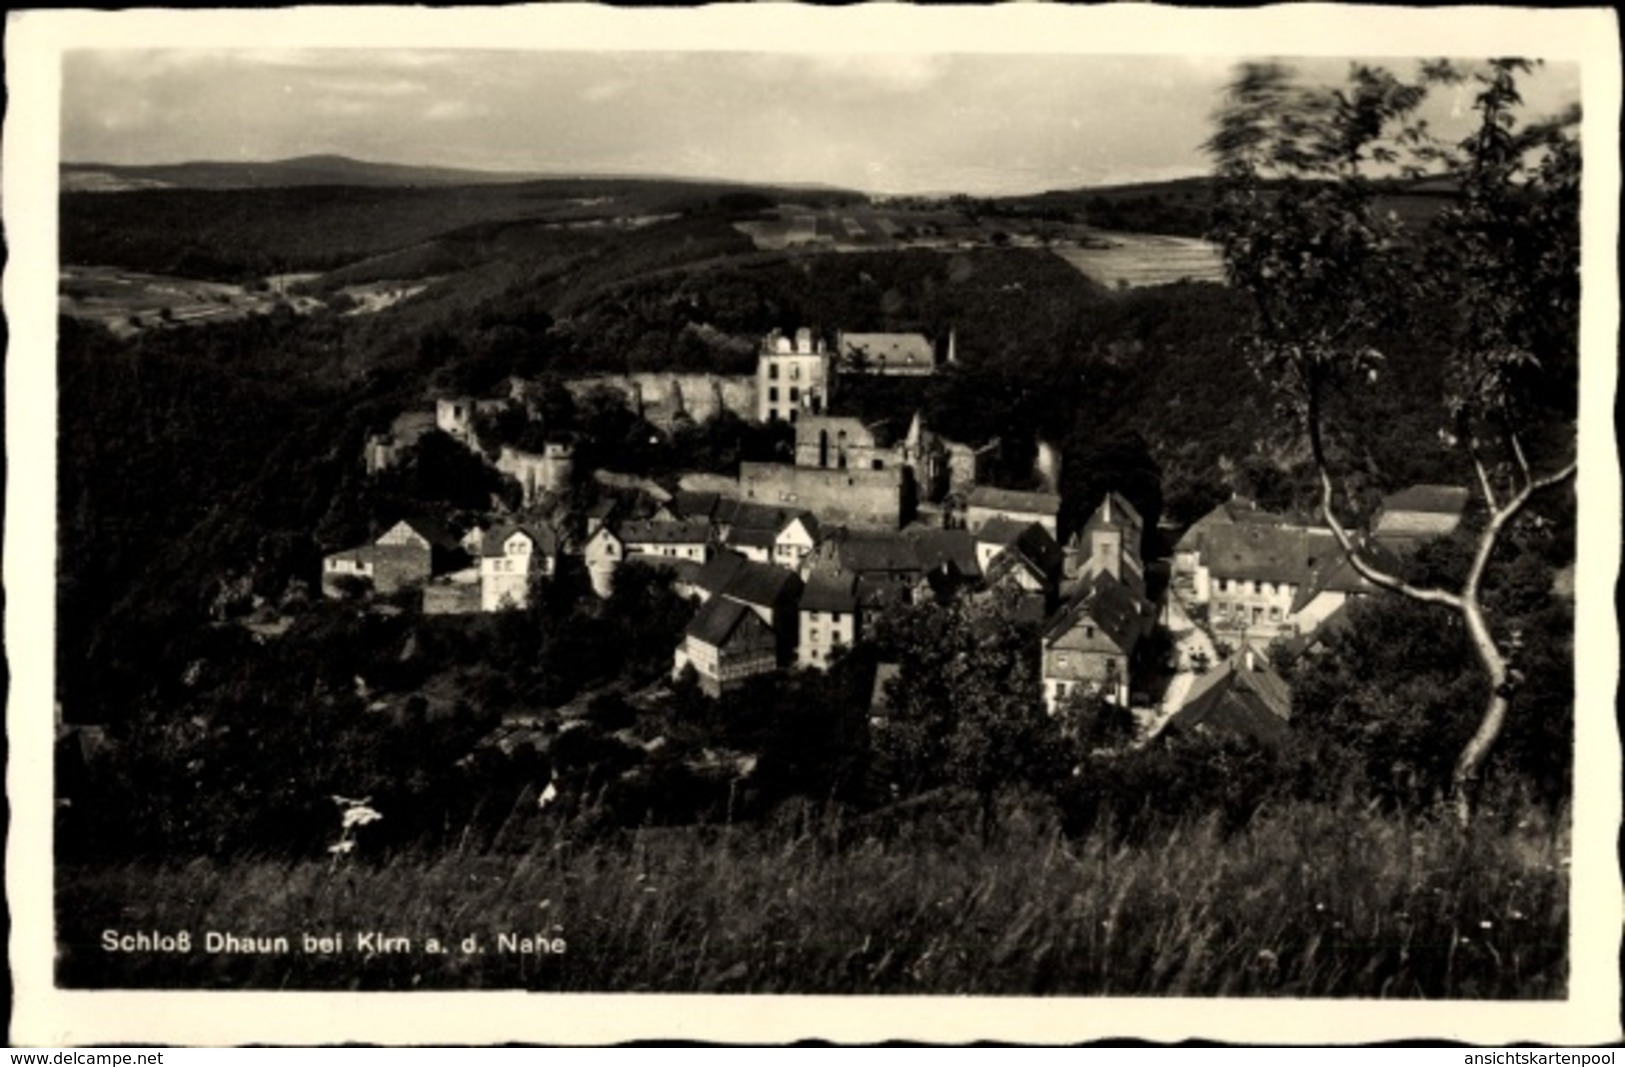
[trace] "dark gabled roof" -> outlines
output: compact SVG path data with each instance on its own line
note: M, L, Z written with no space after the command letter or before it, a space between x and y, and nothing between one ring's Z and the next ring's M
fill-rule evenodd
M751 636L771 638L771 631L748 605L723 597L713 597L702 606L684 630L687 636L718 648L725 647L738 631Z
M692 491L679 489L674 495L670 503L671 508L681 517L689 519L711 519L721 499L720 494L713 492Z
M1017 553L1029 562L1045 577L1054 577L1060 574L1063 563L1063 553L1055 540L1041 524L1035 522L1029 524L1018 536L1014 543L1006 546L1004 554Z
M819 572L810 576L802 593L800 603L800 611L853 612L857 605L856 577L848 575L833 575Z
M1217 506L1199 519L1181 537L1175 547L1175 551L1192 551L1201 549L1204 535L1216 527L1242 524L1286 527L1293 525L1292 519L1286 516L1261 510L1249 499L1237 496Z
M836 552L840 570L855 574L874 573L918 572L923 569L913 540L899 532L862 532L852 531L836 544Z
M787 569L770 564L746 560L735 571L721 590L722 596L760 607L775 607L788 592L798 592L802 581L797 575Z
M557 532L549 525L541 523L503 523L485 532L480 553L486 557L500 558L505 555L503 544L516 532L523 532L532 539L538 554L550 556L558 554L559 540Z
M682 544L687 545L709 543L711 535L711 525L703 520L654 521L650 520L631 520L621 524L619 533L624 543Z
M432 547L448 549L460 547L460 540L452 535L445 523L432 516L419 514L410 516L403 516L398 522L390 524L386 531L403 522L430 543Z
M1300 611L1323 592L1340 592L1354 594L1374 592L1377 587L1358 572L1335 540L1335 535L1328 535L1332 543L1328 546L1323 543L1325 538L1320 539L1315 550L1324 554L1317 561L1309 581L1299 588L1291 607L1293 613ZM1396 574L1402 565L1390 548L1378 542L1368 541L1356 546L1361 558L1384 573Z
M777 531L766 527L746 526L735 526L730 529L726 542L729 546L737 546L759 548L770 548L776 543Z
M911 529L905 533L913 543L917 560L922 569L935 572L945 566L964 577L977 577L981 572L976 553L976 540L968 531L961 529L927 529Z
M712 515L713 522L734 527L747 527L764 528L777 532L788 517L797 513L791 509L785 509L750 501L724 499L719 501Z
M1018 535L996 554L988 564L986 578L990 585L999 581L1014 568L1023 567L1040 581L1047 583L1058 579L1063 567L1063 554L1060 548L1042 525L1032 522L1025 525Z
M739 570L750 562L741 554L728 550L724 550L719 552L701 568L694 580L695 585L711 594L720 593L728 584Z
M967 496L967 506L997 510L1049 515L1053 516L1059 511L1060 497L1054 493L1020 491L983 486L978 486Z
M806 511L792 513L786 516L778 528L776 535L782 535L791 525L799 520L806 530L808 534L815 542L819 540L821 533L820 523L814 513Z
M1121 650L1129 653L1137 643L1142 631L1143 610L1140 601L1124 584L1108 573L1101 573L1082 583L1069 601L1061 607L1045 628L1043 640L1047 644L1069 632L1086 617Z
M1014 519L998 516L987 521L972 535L977 543L991 543L1002 548L1013 544L1029 526L1034 524L1030 521Z
M1341 550L1330 531L1326 529L1258 524L1236 524L1215 527L1207 531L1201 549L1201 562L1215 578L1261 581L1305 585L1324 563Z
M1164 729L1176 731L1239 734L1267 744L1276 744L1287 734L1291 708L1290 688L1259 653L1246 650L1195 680L1181 708L1169 720Z
M1463 512L1470 497L1469 490L1463 487L1431 484L1421 484L1412 486L1388 496L1382 500L1381 507L1384 512L1404 511L1443 514L1458 516Z

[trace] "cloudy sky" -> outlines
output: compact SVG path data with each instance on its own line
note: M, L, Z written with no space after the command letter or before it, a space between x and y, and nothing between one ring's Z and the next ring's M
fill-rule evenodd
M70 50L63 55L61 158L70 162L153 163L192 160L264 160L327 152L376 161L563 173L642 173L780 182L819 182L883 193L962 191L988 195L1199 174L1207 168L1200 147L1234 57L931 53L330 49L96 49ZM1554 63L1529 83L1530 108L1546 113L1579 96L1578 66ZM1303 60L1305 68L1334 78L1347 68L1347 59ZM1435 118L1446 124L1466 100L1446 95L1434 104Z

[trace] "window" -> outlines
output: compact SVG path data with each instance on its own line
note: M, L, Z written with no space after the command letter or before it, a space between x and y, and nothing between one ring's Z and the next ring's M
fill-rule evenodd
M769 392L769 403L776 403L779 398L779 392L777 387L770 387Z
M776 363L769 363L768 368L768 376L770 380L778 380L780 376L780 366Z
M1220 579L1218 582L1218 587L1220 592L1229 592L1229 579Z
M1279 621L1281 618L1281 609L1277 606L1272 606L1269 610L1269 617L1271 621Z
M800 378L800 368L799 364L791 364L789 378L793 381L798 381Z
M800 387L792 386L789 391L789 398L792 403L798 403L800 400Z

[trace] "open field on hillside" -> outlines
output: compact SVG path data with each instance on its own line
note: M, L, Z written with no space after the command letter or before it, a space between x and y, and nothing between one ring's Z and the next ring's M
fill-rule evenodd
M879 831L868 815L848 824L673 828L582 844L561 835L486 852L370 861L364 857L286 862L254 858L60 869L58 877L59 983L69 987L374 990L520 988L533 990L902 994L1032 994L1546 999L1566 995L1568 924L1567 828L1541 819L1513 828L1482 824L1465 834L1446 820L1406 820L1310 804L1269 811L1232 837L1207 818L1129 845L1101 835L1071 842L1022 807L1004 809L1001 833L987 843L950 814ZM106 940L143 931L189 934L188 950L108 952ZM306 951L305 937L345 939Z
M1057 255L1090 278L1110 288L1133 287L1167 284L1187 279L1197 281L1223 281L1223 264L1217 247L1199 239L1161 235L1124 233L1101 233L1098 241L1086 247L1063 246L1055 249Z
M983 243L987 234L955 210L926 211L855 204L823 209L785 204L767 218L737 222L735 227L750 237L758 249L772 251L801 247L840 251L952 246L957 242Z
M239 319L269 312L278 301L285 299L296 311L307 312L321 305L312 298L299 296L282 297L272 286L256 291L235 284L162 276L103 266L65 266L60 274L58 312L102 324L116 334L126 336L153 326Z

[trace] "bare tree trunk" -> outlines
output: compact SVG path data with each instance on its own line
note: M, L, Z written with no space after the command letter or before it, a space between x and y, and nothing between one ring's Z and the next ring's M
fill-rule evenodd
M1481 765L1501 732L1507 715L1510 677L1507 662L1490 633L1477 600L1476 593L1463 601L1461 609L1473 646L1490 684L1490 690L1485 709L1477 728L1459 754L1452 777L1453 800L1459 820L1465 825L1471 820Z

